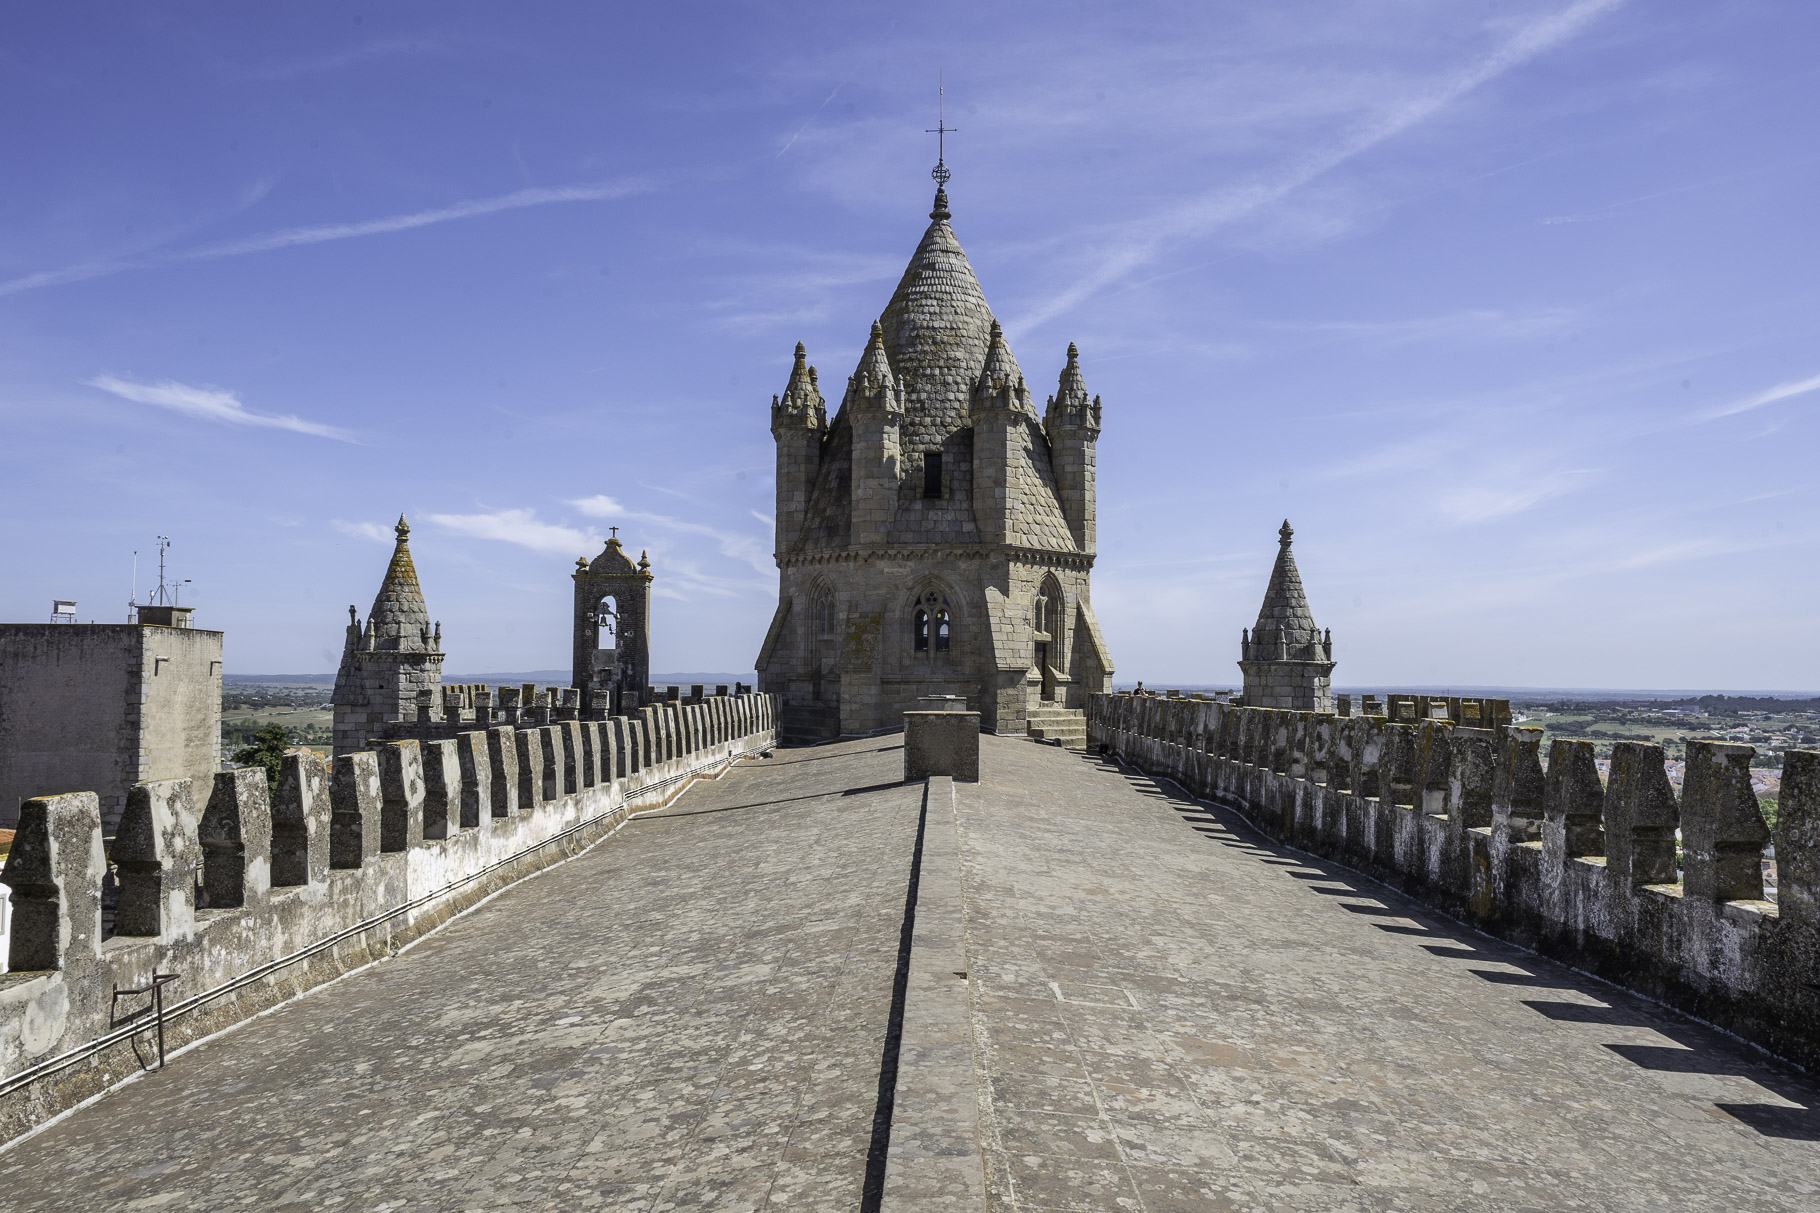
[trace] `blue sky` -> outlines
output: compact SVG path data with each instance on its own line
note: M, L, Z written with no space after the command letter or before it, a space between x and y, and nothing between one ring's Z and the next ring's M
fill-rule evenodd
M123 619L133 557L166 533L203 625L226 629L229 673L330 670L350 603L370 604L400 511L455 672L565 666L572 567L615 523L658 572L655 668L748 670L773 609L771 394L782 390L795 341L839 384L927 222L938 72L947 84L954 226L1039 395L1078 341L1088 388L1104 397L1094 603L1122 679L1229 683L1287 515L1317 622L1333 630L1341 684L1820 688L1820 519L1813 472L1820 401L1820 252L1812 220L1820 183L1820 7L1777 0L1432 0L1086 5L975 3L921 6L412 4L12 6L0 11L0 500L0 618L36 622L63 596L87 619Z

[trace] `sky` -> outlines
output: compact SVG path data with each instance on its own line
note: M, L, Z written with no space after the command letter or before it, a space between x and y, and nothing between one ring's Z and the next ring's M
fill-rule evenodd
M0 619L38 623L65 597L84 621L123 622L130 594L154 581L159 534L199 626L224 629L228 674L332 671L351 602L367 613L401 512L451 673L566 667L574 559L597 553L610 525L656 572L653 670L749 671L776 603L770 406L801 340L826 382L843 383L927 222L941 86L954 228L1040 400L1076 341L1088 388L1103 398L1093 603L1121 681L1230 685L1287 516L1315 620L1332 631L1340 685L1820 689L1820 439L1819 6L1775 0L1201 0L1178 4L500 4L354 2L0 7Z

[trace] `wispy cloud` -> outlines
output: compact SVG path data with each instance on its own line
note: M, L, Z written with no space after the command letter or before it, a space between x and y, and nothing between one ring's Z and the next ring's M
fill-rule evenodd
M1279 169L1209 193L1128 226L1101 252L1098 265L1012 326L1015 333L1029 330L1069 311L1084 300L1161 257L1177 245L1262 212L1331 171L1438 114L1477 89L1573 37L1599 16L1620 6L1625 0L1578 0L1565 9L1522 28L1477 61L1427 89L1401 99L1346 136L1305 153Z
M357 441L352 433L343 429L305 420L296 416L257 413L247 409L233 392L213 387L197 387L170 380L149 384L132 382L108 374L83 381L89 385L133 402L164 407L197 419L232 425L273 428L347 442Z
M250 72L248 78L259 80L279 80L334 70L366 62L398 56L441 51L446 49L440 42L423 39L387 39L367 42L325 55L290 62Z
M368 521L352 522L336 519L332 525L341 532L352 537L384 544L393 543L395 536L394 528Z
M509 543L542 553L571 556L583 556L602 545L603 541L596 532L538 520L533 509L518 508L471 514L428 514L428 521L454 533L476 538Z
M648 182L629 180L557 187L530 188L488 198L471 200L442 207L353 222L299 226L174 252L127 259L98 260L33 274L0 283L0 296L105 276L129 270L223 258L397 232L520 209L560 203L613 200L653 189Z
M590 517L648 524L683 533L699 535L713 539L722 555L745 563L762 575L770 576L776 568L768 546L768 537L761 538L748 532L733 531L679 519L671 516L628 509L616 500L606 495L595 496L568 501L571 507Z
M840 84L836 85L826 98L822 101L778 152L774 158L780 158L796 144L815 119L834 99L849 81L843 80Z
M1430 341L1517 341L1558 334L1580 317L1577 311L1564 308L1550 308L1519 312L1500 309L1472 309L1435 316L1369 321L1340 320L1266 323L1265 328L1276 331L1308 334L1342 340L1359 340L1382 346Z
M1820 390L1820 375L1807 379L1778 385L1758 394L1723 406L1710 413L1709 417L1714 419L1753 410L1783 400L1807 394Z

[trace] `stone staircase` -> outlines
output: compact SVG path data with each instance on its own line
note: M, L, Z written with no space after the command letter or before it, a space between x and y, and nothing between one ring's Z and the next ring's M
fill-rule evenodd
M1027 733L1034 739L1057 743L1066 748L1083 751L1086 747L1086 717L1084 709L1070 709L1057 706L1043 706L1027 709Z
M796 705L783 707L780 714L778 735L779 743L784 746L807 746L837 739L840 735L839 709L835 706Z

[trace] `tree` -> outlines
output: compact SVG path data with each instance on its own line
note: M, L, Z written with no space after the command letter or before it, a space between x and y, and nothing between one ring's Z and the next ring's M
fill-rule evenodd
M231 759L236 763L245 766L260 766L266 771L270 793L276 797L282 762L286 749L292 744L288 731L281 725L272 724L261 728L254 733L251 744L235 752Z

